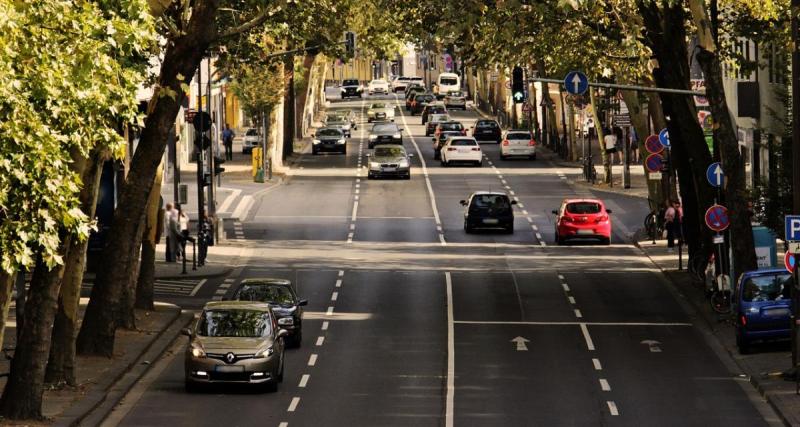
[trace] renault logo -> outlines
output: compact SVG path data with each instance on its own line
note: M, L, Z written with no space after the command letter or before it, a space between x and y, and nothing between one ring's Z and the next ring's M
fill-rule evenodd
M225 359L227 363L234 363L236 359L236 355L231 352L230 352L225 355Z

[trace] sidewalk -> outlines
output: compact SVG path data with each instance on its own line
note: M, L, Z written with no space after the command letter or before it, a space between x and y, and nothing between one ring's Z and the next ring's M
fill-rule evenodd
M800 425L800 396L795 394L795 382L784 380L780 374L791 367L791 357L790 348L787 343L772 343L755 346L751 354L740 356L735 341L735 330L729 316L721 316L712 311L709 301L705 296L702 283L695 283L686 271L687 254L684 253L684 270L678 271L678 256L676 252L668 252L665 240L656 241L654 246L651 241L647 240L635 243L664 274L667 279L672 283L680 295L686 301L695 309L725 351L750 382L775 410L786 424L795 426Z

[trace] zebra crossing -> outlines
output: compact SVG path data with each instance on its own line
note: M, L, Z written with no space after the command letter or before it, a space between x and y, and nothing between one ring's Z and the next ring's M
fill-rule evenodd
M154 294L162 296L181 296L188 297L195 296L208 279L157 279L154 284ZM82 290L87 291L91 290L93 284L85 281L82 285Z

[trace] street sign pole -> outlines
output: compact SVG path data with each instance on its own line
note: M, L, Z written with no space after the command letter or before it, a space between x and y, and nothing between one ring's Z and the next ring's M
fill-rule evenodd
M201 67L198 67L198 78L197 87L198 91L197 100L198 104L197 113L200 117L201 124L200 129L195 129L196 134L195 141L195 149L197 153L197 167L198 217L198 226L197 230L199 239L202 228L202 223L201 219L205 216L204 207L205 202L204 197L204 163L203 158L204 154L203 145L203 128L202 83L202 74Z
M624 159L623 174L623 188L628 189L631 187L630 180L630 172L629 149L629 132L627 127L623 129L623 155Z

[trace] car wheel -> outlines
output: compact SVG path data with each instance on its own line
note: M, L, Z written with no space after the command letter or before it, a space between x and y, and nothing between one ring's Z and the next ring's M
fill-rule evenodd
M477 162L476 162L475 166L478 167L482 167L482 160Z
M513 234L514 232L514 225L513 223L506 227L505 232L508 234Z
M610 237L605 237L601 238L601 244L604 245L610 245Z
M503 160L507 160L508 157L506 155L500 154L500 159Z

